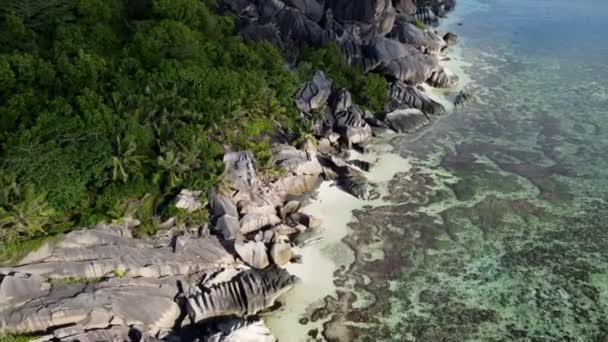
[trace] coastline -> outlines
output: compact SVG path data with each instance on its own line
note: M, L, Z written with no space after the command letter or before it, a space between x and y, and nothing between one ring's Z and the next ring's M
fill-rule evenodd
M355 290L350 284L336 284L338 275L352 266L355 261L355 249L346 241L351 231L350 225L357 220L355 211L370 207L375 208L394 203L387 199L389 182L399 173L406 175L412 166L409 160L394 152L390 140L404 136L389 131L371 140L365 153L349 150L349 159L360 159L371 163L372 167L365 175L380 196L376 199L364 200L355 197L338 188L334 180L324 181L313 193L308 203L302 208L303 212L321 221L321 230L315 234L321 241L296 250L302 257L302 264L289 264L286 269L302 281L281 298L282 306L277 310L267 314L263 317L267 325L279 341L303 342L317 339L322 336L324 328L333 318L331 312L320 319L314 319L315 312L324 308L328 300L338 300L337 290L358 291L356 295L364 297L360 290ZM448 116L457 109L454 104L454 96L471 84L472 80L465 70L470 64L463 59L460 37L457 45L451 46L445 54L446 60L441 60L440 65L458 78L458 83L453 87L444 89L432 87L426 84L422 85L426 93L445 107L446 113L433 121L431 125L409 137L414 140L436 127L439 121ZM434 29L445 32L454 32L461 18L455 10ZM366 301L375 301L371 298L357 298L354 305L367 306ZM348 332L334 332L334 336L348 336ZM339 328L333 324L332 329Z

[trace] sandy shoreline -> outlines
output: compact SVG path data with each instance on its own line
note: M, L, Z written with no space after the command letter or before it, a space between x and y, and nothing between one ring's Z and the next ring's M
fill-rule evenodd
M320 230L314 235L322 239L315 243L299 248L296 252L302 256L302 264L289 264L287 270L301 279L300 283L282 298L283 307L267 315L264 319L278 341L299 342L313 340L308 334L312 329L322 334L324 322L330 321L331 317L310 323L306 317L310 317L316 309L322 308L326 297L335 297L339 287L334 284L335 274L341 268L350 266L355 260L354 252L343 240L350 232L349 224L354 220L353 211L361 209L365 206L377 207L388 203L382 199L387 192L387 184L398 172L407 172L411 167L411 162L395 152L389 142L396 134L386 133L371 142L369 151L363 154L350 150L350 158L364 160L371 163L372 167L366 176L380 194L380 198L373 200L361 200L339 189L332 180L323 182L313 195L302 211L322 221ZM447 89L437 89L424 85L426 91L435 100L441 103L449 114L454 110L453 99L455 94L470 84L471 80L464 70L469 64L463 61L461 48L456 46L449 49L449 59L440 64L460 79L455 87ZM455 13L442 23L438 29L447 31L454 28L459 16Z
M321 307L325 297L334 295L337 287L334 283L334 273L342 267L347 267L354 262L354 252L342 240L349 232L348 224L354 220L353 211L368 206L378 206L386 203L381 198L374 200L361 200L343 191L332 182L328 181L322 183L313 196L310 203L303 208L303 212L321 220L321 228L315 235L323 238L318 242L299 248L296 252L302 256L302 264L288 264L287 271L301 279L301 283L283 297L283 307L264 318L278 341L306 341L308 332L313 329L322 330L323 321L301 323L300 319L310 316L316 308ZM373 166L366 175L371 183L375 183L380 194L384 196L386 183L393 178L395 173L408 170L410 166L409 161L391 152L391 146L385 143L391 134L379 137L368 153L360 154L351 150L351 158L372 162Z

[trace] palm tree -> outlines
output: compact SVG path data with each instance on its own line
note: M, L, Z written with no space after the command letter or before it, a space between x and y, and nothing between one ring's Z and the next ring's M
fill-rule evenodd
M120 179L125 183L129 180L129 175L134 175L136 176L141 175L142 169L141 161L144 157L136 154L137 146L135 142L131 140L128 143L119 137L116 138L115 155L111 157L112 177L113 181Z
M36 194L31 187L26 187L22 194L22 198L15 204L6 206L8 209L0 208L0 241L6 241L11 242L23 237L31 238L37 236L45 234L44 228L51 222L55 213L54 210L49 207L43 194Z
M157 157L157 166L160 170L155 173L153 180L156 184L164 181L169 188L173 188L180 184L183 179L184 172L186 172L187 168L181 161L181 153L177 152L177 153L167 148L161 148L162 153L163 154Z

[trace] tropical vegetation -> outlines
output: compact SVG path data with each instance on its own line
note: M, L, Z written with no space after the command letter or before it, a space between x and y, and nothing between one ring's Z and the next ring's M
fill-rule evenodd
M207 189L215 184L222 171L221 156L227 148L253 150L261 168L271 168L269 136L278 127L298 133L298 116L291 97L301 81L308 77L313 68L326 68L339 86L352 87L357 100L375 110L380 109L387 83L378 76L366 76L346 64L339 50L331 45L319 50L322 58L313 57L316 49L306 49L297 68L286 66L282 53L267 43L246 44L236 34L234 17L223 13L217 0L0 0L0 242L4 257L35 245L40 237L53 235L104 220L118 219L127 213L135 215L142 223L140 235L152 234L160 213L171 208L169 200L182 188Z

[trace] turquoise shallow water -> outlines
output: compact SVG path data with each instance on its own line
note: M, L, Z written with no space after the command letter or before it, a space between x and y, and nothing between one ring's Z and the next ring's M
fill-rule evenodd
M467 88L478 98L475 103L438 121L429 131L415 140L403 136L391 142L400 154L412 160L413 169L395 176L386 199L395 204L356 212L357 221L352 224L353 233L346 242L360 252L356 262L338 278L362 298L373 299L362 309L353 308L354 299L346 291L329 307L331 311L352 304L326 331L326 338L340 326L350 326L350 335L336 336L335 340L395 341L608 341L608 40L604 29L608 19L608 0L460 0L451 29L460 35L463 59L472 64L466 70L473 81ZM366 258L363 246L382 245L382 258Z

